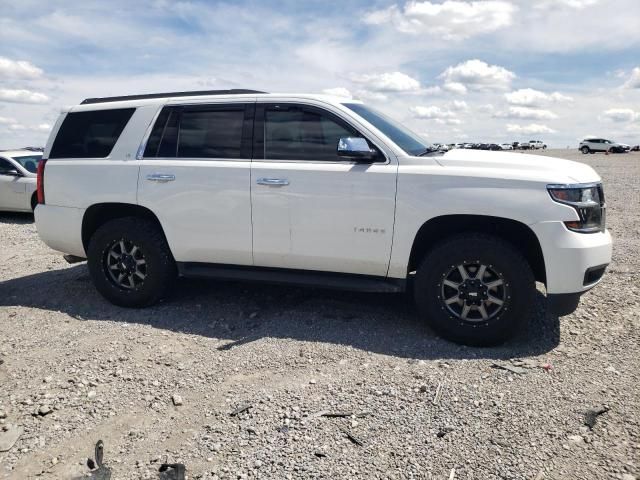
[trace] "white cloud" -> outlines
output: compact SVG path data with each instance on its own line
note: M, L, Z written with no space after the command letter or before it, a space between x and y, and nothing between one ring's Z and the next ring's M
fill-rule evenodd
M0 89L0 101L15 103L41 104L49 102L49 97L43 94L24 89Z
M526 106L538 106L554 102L569 102L573 101L573 98L562 94L558 92L554 92L550 94L529 88L521 89L511 92L505 94L505 97L508 103L515 105Z
M354 97L362 100L381 101L385 101L389 98L385 94L378 92L374 92L363 89L359 89L354 92Z
M346 88L342 87L336 87L334 88L323 89L325 90L321 91L325 94L335 96L337 97L352 98L353 96L350 91Z
M468 104L465 101L461 100L454 100L450 103L450 107L452 110L463 111L467 111L469 108Z
M366 85L367 89L375 91L390 92L408 92L420 89L420 85L419 81L405 74L396 71L387 73L375 74L352 75L351 80L356 83Z
M7 125L14 124L16 123L15 119L6 117L1 117L0 115L0 125Z
M433 3L429 1L409 1L401 8L397 5L368 13L364 19L365 23L376 25L390 24L401 32L415 34L427 34L440 37L446 40L457 39L463 39L480 34L489 33L512 24L515 7L510 2L493 0L487 1L483 0L470 2L453 0L448 0L442 3Z
M444 80L444 88L452 92L451 84L461 84L465 89L486 90L500 90L508 88L511 82L516 76L514 73L498 65L490 65L478 59L472 59L454 66L450 66L438 77Z
M579 10L596 4L601 0L543 0L538 2L535 6L538 9L547 9L553 7L563 6Z
M556 131L552 129L545 125L532 123L528 125L508 124L506 127L508 132L512 133L529 134L554 133Z
M33 79L41 77L43 73L42 69L39 68L27 61L21 60L17 61L4 57L0 57L0 78L12 78Z
M612 108L614 109L609 109L603 112L603 116L608 119L617 122L633 122L640 119L640 112L637 112L629 108Z
M640 89L640 67L634 67L628 79L624 84L623 86L624 88L635 89Z
M493 117L500 118L513 118L524 119L545 120L549 120L559 118L556 114L549 110L532 108L519 106L512 106L506 111L496 113Z
M441 108L437 106L430 106L426 107L422 106L416 106L408 109L413 113L415 117L422 119L435 119L454 118L455 114L450 110Z
M463 95L467 93L467 89L465 85L461 83L457 82L445 82L443 85L443 89L447 91L455 94L459 94Z

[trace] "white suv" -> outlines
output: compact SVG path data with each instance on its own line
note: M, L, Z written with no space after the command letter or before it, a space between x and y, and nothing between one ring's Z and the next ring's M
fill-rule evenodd
M319 95L279 94L232 90L89 99L61 114L51 133L39 171L39 202L35 212L38 231L43 241L72 260L87 259L94 285L110 302L127 307L143 307L161 300L176 275L266 281L379 292L412 291L422 317L448 339L474 345L498 344L514 333L534 309L535 281L544 282L554 311L561 315L575 310L581 294L599 282L611 257L611 238L605 227L605 203L600 178L589 165L536 156L455 149L446 153L438 152L400 124L360 102Z
M620 153L625 153L630 150L630 146L628 145L618 143L610 140L599 138L587 138L580 142L578 149L584 154L599 152Z

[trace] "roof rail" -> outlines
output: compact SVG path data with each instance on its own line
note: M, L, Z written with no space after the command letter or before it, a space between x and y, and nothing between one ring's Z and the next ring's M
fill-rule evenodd
M94 98L88 98L83 100L80 104L90 104L112 102L131 100L137 100L161 98L178 97L193 96L216 95L249 94L263 94L268 92L246 89L229 89L227 90L212 90L198 91L172 92L149 94L145 94L121 96Z

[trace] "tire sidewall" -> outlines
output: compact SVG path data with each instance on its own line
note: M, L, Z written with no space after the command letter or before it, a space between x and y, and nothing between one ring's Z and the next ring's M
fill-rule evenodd
M165 289L170 266L166 260L166 254L162 251L163 245L159 245L154 236L149 234L149 226L124 219L109 222L99 228L91 238L88 251L88 263L90 274L97 290L111 302L117 305L127 307L141 307L154 303ZM111 280L103 265L105 255L114 242L122 239L127 240L138 246L144 256L147 266L146 277L141 287L133 290L118 288Z
M460 238L445 242L441 246L437 247L425 258L416 275L414 295L419 308L433 328L446 338L459 343L476 346L495 345L503 342L515 333L527 317L531 309L535 284L530 268L522 256L509 245L504 242L479 237L468 240ZM441 298L441 288L442 282L451 269L465 262L469 264L482 263L487 265L502 276L505 283L507 297L504 306L496 316L485 321L470 322L459 319L447 309Z

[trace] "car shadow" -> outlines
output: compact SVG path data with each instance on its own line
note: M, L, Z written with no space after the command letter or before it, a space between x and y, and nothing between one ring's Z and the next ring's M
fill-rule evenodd
M15 224L20 225L34 223L34 218L33 213L7 212L0 211L0 224Z
M0 282L0 306L21 306L63 312L77 319L144 324L161 329L227 340L219 349L226 350L237 348L266 337L295 339L312 342L324 342L349 346L360 350L413 359L465 359L482 358L505 359L546 354L558 345L560 336L559 319L547 311L544 295L538 291L534 314L524 329L514 338L502 346L489 348L475 348L456 345L440 338L419 319L406 295L360 293L238 282L180 279L175 283L167 300L157 305L144 309L125 309L110 304L94 290L85 263L66 268L44 272Z

